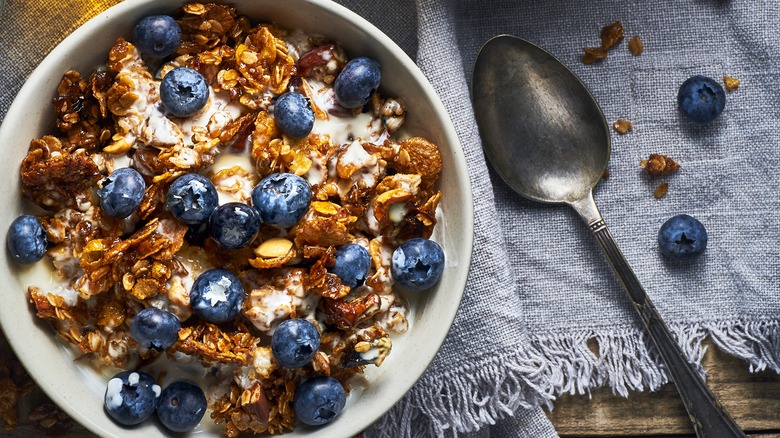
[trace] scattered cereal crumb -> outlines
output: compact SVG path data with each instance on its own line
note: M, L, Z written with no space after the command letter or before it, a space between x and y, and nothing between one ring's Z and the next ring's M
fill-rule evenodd
M741 82L737 79L733 77L727 76L723 76L723 80L725 87L727 91L731 91L739 87L740 83Z
M668 182L662 182L654 191L654 197L655 199L659 199L664 196L668 193L668 186L669 186Z
M585 54L582 58L582 62L585 64L590 64L595 62L600 61L606 57L608 53L607 50L599 47L595 47L593 48L582 48Z
M601 47L606 50L612 47L622 41L624 37L624 29L620 21L616 21L616 22L603 28L602 29L600 34L602 43Z
M610 175L609 170L607 169L605 169L602 175L602 179L606 180L609 179Z
M582 62L585 64L590 64L605 59L609 49L624 39L624 29L619 20L614 23L603 27L600 34L601 40L601 47L582 48L585 54L582 58Z
M34 382L28 374L10 347L5 337L0 332L0 357L3 358L0 362L0 425L7 431L13 431L17 425L17 417L18 403L21 397L32 390L35 386Z
M11 431L15 429L17 425L17 404L19 399L19 395L16 387L10 378L5 378L0 381L0 389L2 392L0 395L0 418L6 431Z
M51 403L45 403L33 409L29 414L28 419L37 429L48 435L62 435L66 433L73 427L74 423L70 417L58 407Z
M630 38L628 45L629 52L634 56L640 56L644 50L644 46L638 35L635 35Z
M677 171L680 167L680 165L672 159L662 154L651 154L647 160L641 160L640 164L647 172L651 178L655 178L659 176L671 174Z
M625 133L632 131L633 127L632 123L628 120L624 119L619 119L614 122L612 126L615 132L621 135L627 134Z

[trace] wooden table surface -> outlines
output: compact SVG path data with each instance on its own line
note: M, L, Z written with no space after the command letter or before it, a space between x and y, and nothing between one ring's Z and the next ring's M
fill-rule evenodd
M593 391L591 396L563 396L556 402L553 410L547 414L562 437L639 437L643 436L694 437L687 416L673 386L669 384L656 393L632 393L628 399L613 395L608 390L603 388ZM747 363L718 351L710 342L703 363L708 372L708 382L712 390L741 427L753 438L780 438L780 375L770 371L753 374L749 373ZM18 425L14 431L5 431L0 428L0 436L23 438L38 438L43 434L26 418L30 409L49 401L39 388L24 397L20 405ZM81 438L94 436L75 423L67 433L56 435L65 438ZM0 360L6 363L13 359L8 350L0 348Z
M632 393L628 399L614 395L607 389L602 388L593 392L591 398L584 396L563 396L557 401L553 410L547 414L562 437L576 437L685 435L694 436L684 408L672 384L668 384L655 393ZM708 374L707 382L712 391L743 430L761 437L780 437L780 376L772 371L765 371L754 374L750 373L746 362L719 351L710 341L705 341L708 349L702 362Z

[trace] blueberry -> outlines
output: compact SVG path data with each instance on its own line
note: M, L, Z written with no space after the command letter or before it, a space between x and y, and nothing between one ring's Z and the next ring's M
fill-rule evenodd
M210 217L210 229L212 237L216 240L219 245L227 249L238 249L244 247L253 241L259 230L261 222L257 211L248 205L240 202L230 202L222 205L216 208L212 213Z
M164 107L168 112L177 117L188 117L195 114L203 108L207 102L209 97L209 87L204 77L198 71L185 67L180 67L170 71L164 76L160 86L160 98Z
M201 388L191 382L185 381L176 381L168 386L162 391L157 408L157 415L160 421L165 427L174 432L186 432L190 431L196 427L206 412L207 406L207 400Z
M723 111L726 101L726 96L723 88L717 81L705 76L697 75L691 77L684 82L680 87L677 98L678 105L683 114L698 123L707 123L712 121Z
M684 214L679 214L666 221L661 227L658 234L658 241L661 252L667 257L674 260L687 260L695 258L702 254L706 248L708 239L707 231L701 222L691 216Z
M149 349L154 349L162 351L173 345L178 339L178 333L181 327L181 323L177 317L169 312L151 307L142 310L135 315L132 320L130 326L130 334L138 343Z
M364 283L371 266L371 259L369 253L363 246L356 244L347 244L338 248L334 265L329 271L338 276L343 284L352 288L358 287Z
M115 218L120 219L130 216L140 205L143 199L146 188L145 181L139 172L132 168L127 167L118 169L113 172L102 182L102 186L97 192L100 198L100 203L103 210L108 216Z
M151 416L154 412L162 389L154 383L154 379L149 374L139 371L123 371L116 375L108 382L104 400L104 407L106 411L117 423L127 426L138 424Z
M405 288L412 291L419 291L428 289L441 279L444 267L444 253L440 245L431 240L420 238L413 238L400 245L393 253L391 271L392 277L395 282Z
M379 86L381 79L381 69L380 65L376 60L366 57L360 57L352 59L348 62L336 78L334 85L334 89L337 101L341 106L348 108L358 108L364 106Z
M18 263L25 264L32 264L42 259L46 251L47 241L46 233L38 219L30 215L22 215L13 220L10 226L7 237L7 246L11 255Z
M288 228L296 224L306 212L312 199L312 191L307 181L300 177L289 173L276 173L266 177L253 189L252 200L254 208L259 212L262 222L282 228Z
M305 381L298 386L294 397L294 407L297 418L302 422L308 425L316 426L323 425L332 421L343 409L346 403L346 395L343 387L339 381L332 377L322 377L311 378Z
M181 43L182 33L180 26L172 17L165 15L158 15L142 18L136 25L133 31L133 40L136 46L142 53L154 58L163 58L175 53Z
M271 340L271 348L275 359L282 367L289 368L299 368L309 363L314 357L320 345L320 334L316 327L310 322L304 319L298 318L294 318L283 321L275 330Z
M171 185L166 197L166 205L169 211L178 219L182 222L189 225L201 224L207 222L211 214L218 204L218 195L216 189L210 180L201 175L192 173L193 174L186 174L176 179Z
M232 320L239 314L244 300L244 289L238 278L230 272L222 269L211 269L200 274L193 284L190 294L190 300L194 314L206 321L219 324Z
M287 92L279 97L275 103L274 112L274 117L277 124L282 131L287 135L294 138L302 138L307 136L312 130L314 123L314 112L308 99L299 93L293 92Z

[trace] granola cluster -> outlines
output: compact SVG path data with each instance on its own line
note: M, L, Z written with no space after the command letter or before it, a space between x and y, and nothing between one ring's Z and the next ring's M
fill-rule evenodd
M161 65L150 65L131 42L119 37L108 54L106 65L87 76L71 70L65 73L53 99L57 132L33 140L20 169L24 196L51 214L39 216L50 243L47 252L54 280L49 286L31 285L27 291L37 317L51 321L60 338L76 346L84 361L106 367L135 368L152 363L202 363L204 377L228 374L228 380L206 387L212 417L232 437L242 433L280 433L292 429L295 421L292 400L297 384L307 376L335 376L348 390L347 380L369 365L381 365L393 346L389 335L409 329L407 302L394 289L389 267L393 250L406 239L431 236L442 194L435 187L443 166L438 146L423 137L396 136L407 115L402 100L375 93L364 109L347 109L336 104L331 84L349 58L337 42L264 23L255 25L228 5L188 3L174 14L184 34L175 57ZM254 242L241 250L222 248L199 228L181 223L165 210L165 195L173 179L193 171L211 178L223 202L249 202L251 191L260 179L274 172L289 172L305 178L312 186L313 202L299 223L287 230L264 225ZM196 276L211 268L229 269L239 277L247 294L240 318L217 326L192 315L188 293ZM184 66L198 70L210 83L211 95L203 111L187 119L168 118L160 104L159 81L170 69ZM317 326L322 336L321 347L311 364L295 370L281 368L270 353L269 336L287 318L306 318ZM127 219L112 219L102 212L96 193L101 180L117 168L132 166L144 176L147 186L140 208ZM164 353L142 347L129 334L130 320L147 306L166 309L183 321L177 343ZM274 98L292 88L309 98L316 116L315 129L307 138L294 139L282 134L273 117ZM357 242L368 249L373 263L365 285L352 289L328 270L334 265L336 246ZM40 412L41 421L52 425L61 420L55 413Z
M649 156L647 160L641 160L640 163L641 167L645 170L651 179L655 179L662 176L670 175L678 171L681 167L676 161L669 157L662 154L658 154L654 153ZM653 193L655 199L659 199L668 193L669 184L666 180L657 186Z

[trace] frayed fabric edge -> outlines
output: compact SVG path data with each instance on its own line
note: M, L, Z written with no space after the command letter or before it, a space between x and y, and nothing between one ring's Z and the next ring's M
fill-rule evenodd
M483 362L465 366L452 375L434 374L426 377L425 385L417 385L394 407L366 431L365 438L456 437L460 434L475 431L508 417L521 408L527 409L542 406L552 409L552 402L562 394L589 394L594 388L609 387L613 393L626 397L633 391L656 390L669 381L663 364L646 331L637 329L622 330L585 330L579 333L530 336L528 348L518 353L490 358ZM695 363L703 377L701 363L706 350L703 342L708 336L720 350L747 361L751 373L770 369L780 374L780 322L774 318L689 324L669 323L669 327L690 362Z

